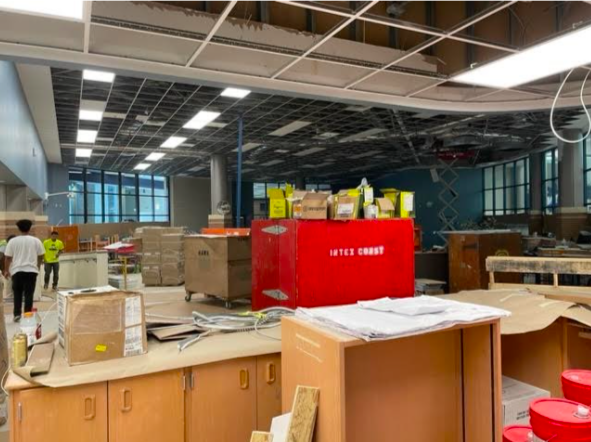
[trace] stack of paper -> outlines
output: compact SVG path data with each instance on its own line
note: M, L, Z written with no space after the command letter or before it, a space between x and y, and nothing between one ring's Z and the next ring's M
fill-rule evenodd
M333 307L312 308L297 308L296 316L322 324L340 331L368 341L389 339L420 334L452 327L457 324L462 324L494 319L509 316L509 312L501 309L426 296L397 299L385 298L373 301L361 301L357 304Z

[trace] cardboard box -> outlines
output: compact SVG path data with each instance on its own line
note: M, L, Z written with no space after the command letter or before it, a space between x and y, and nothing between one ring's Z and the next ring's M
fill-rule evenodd
M142 267L142 280L145 286L157 286L161 285L161 281L160 268L159 266L152 266L148 267Z
M282 189L274 188L267 189L267 193L269 200L269 218L276 219L287 218L287 202L285 198L284 192Z
M359 205L360 197L358 191L342 191L336 196L335 200L334 219L341 220L353 220L358 218L359 210Z
M512 315L501 320L502 346L502 370L504 375L550 392L553 397L562 397L561 375L564 370L574 368L591 370L591 309L569 302L551 300L523 289L503 289L501 290L482 290L466 291L451 295L445 295L447 299L452 299L500 308L510 311Z
M184 252L166 251L168 252L162 252L160 255L160 259L159 263L161 264L172 263L183 263L185 259Z
M160 248L162 253L170 251L181 252L183 249L183 240L184 234L166 234L161 236L160 241Z
M187 292L208 294L228 300L240 298L249 298L251 294L251 242L250 237L241 237L202 235L193 235L185 237L185 285Z
M143 266L156 266L160 265L161 260L161 256L160 252L146 252L142 254L141 261Z
M143 294L138 292L125 292L108 286L91 289L58 292L58 303L59 343L64 348L67 361L71 365L77 365L143 354L147 352L147 339L145 321L145 314Z
M521 425L529 425L529 407L531 400L550 397L550 392L505 376L502 377L502 383L503 426L518 424Z
M303 191L293 191L293 219L320 220L328 219L328 200L329 194Z
M378 209L378 219L386 219L394 217L395 209L395 204L388 198L375 198L376 205Z

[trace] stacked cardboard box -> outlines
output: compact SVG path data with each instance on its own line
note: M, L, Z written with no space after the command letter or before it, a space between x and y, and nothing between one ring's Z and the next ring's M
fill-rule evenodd
M184 282L184 261L183 244L184 228L154 227L146 227L141 229L136 229L136 238L141 238L142 246L142 277L145 286L162 286L179 285Z
M232 227L233 220L231 215L224 215L212 214L208 216L208 228L227 228Z

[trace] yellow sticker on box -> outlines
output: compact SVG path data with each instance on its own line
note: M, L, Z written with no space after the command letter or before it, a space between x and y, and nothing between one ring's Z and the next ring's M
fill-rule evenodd
M107 350L107 346L103 344L98 344L97 346L96 344L95 351L98 352L106 352Z

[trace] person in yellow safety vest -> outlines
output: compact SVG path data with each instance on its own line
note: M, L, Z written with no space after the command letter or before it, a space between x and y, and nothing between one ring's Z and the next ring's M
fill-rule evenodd
M51 274L53 271L53 280L52 289L57 291L59 279L59 257L62 252L64 245L62 241L58 239L58 232L52 230L51 237L43 242L44 250L45 248L44 263L45 276L44 279L44 289L47 291Z

